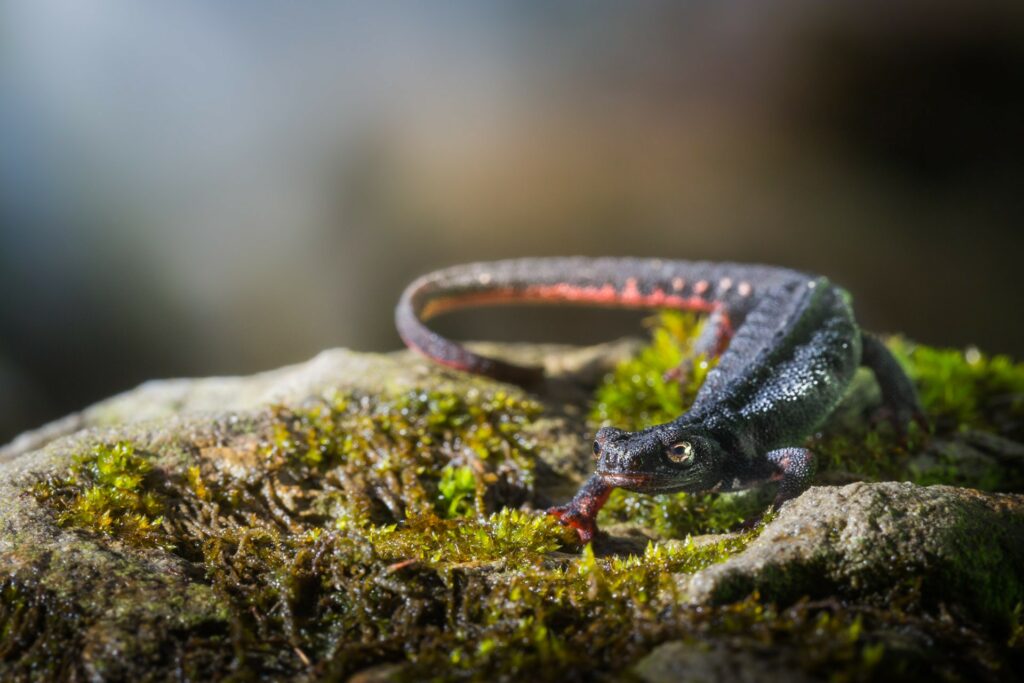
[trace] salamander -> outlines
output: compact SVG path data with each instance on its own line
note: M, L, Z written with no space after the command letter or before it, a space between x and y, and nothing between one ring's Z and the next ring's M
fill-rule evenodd
M530 258L461 265L427 274L407 286L396 309L396 328L407 346L448 367L527 386L542 380L543 370L479 355L429 329L424 321L452 309L494 304L558 302L623 307L679 309L704 313L708 318L695 344L695 352L719 357L688 410L672 421L635 432L603 426L592 441L596 470L569 503L551 508L548 512L576 530L582 543L588 542L597 534L596 515L616 487L643 493L731 491L769 480L778 482L775 508L809 487L814 471L814 454L802 445L839 404L859 365L872 369L882 394L882 412L904 436L910 420L925 424L914 386L882 342L857 326L848 292L821 276L773 266L657 259L572 257L568 258Z

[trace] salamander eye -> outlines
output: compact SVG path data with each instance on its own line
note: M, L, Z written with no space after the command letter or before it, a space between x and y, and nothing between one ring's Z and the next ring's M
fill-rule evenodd
M595 440L593 444L593 454L595 459L600 457L601 447L599 442Z
M674 463L682 465L688 465L692 463L693 459L693 447L691 443L687 441L681 441L674 444L667 449L667 458Z

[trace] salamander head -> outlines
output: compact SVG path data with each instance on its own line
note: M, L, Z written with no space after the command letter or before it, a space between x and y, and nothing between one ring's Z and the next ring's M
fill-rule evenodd
M630 432L607 427L599 430L594 443L594 452L597 459L597 472L608 484L633 491L647 493L663 493L681 491L697 492L710 489L723 479L723 469L728 457L718 442L705 430L698 426L684 426L668 423L637 432Z

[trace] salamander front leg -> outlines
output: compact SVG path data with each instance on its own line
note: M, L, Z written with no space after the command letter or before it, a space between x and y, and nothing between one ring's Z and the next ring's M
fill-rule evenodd
M778 491L772 506L777 509L786 501L796 497L809 487L815 472L815 456L809 449L791 447L775 450L765 454L766 459L778 470L770 479L780 482Z
M574 528L578 533L581 543L585 544L591 541L597 533L596 516L607 500L614 487L608 484L598 475L593 474L568 504L550 508L547 512L558 519L564 525Z
M765 457L769 464L774 468L775 472L769 477L769 481L779 481L779 487L775 498L772 504L773 509L778 510L783 503L800 495L811 483L815 470L815 456L809 449L791 447L768 452ZM762 520L764 514L756 514L739 525L737 529L741 530L752 529Z

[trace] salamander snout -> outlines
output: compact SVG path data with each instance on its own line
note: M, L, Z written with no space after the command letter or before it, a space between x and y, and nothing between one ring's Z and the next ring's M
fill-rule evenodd
M650 434L643 432L630 432L606 426L597 432L594 444L594 454L598 462L597 471L612 472L635 472L650 469L650 459L661 451L660 442Z
M629 440L635 434L623 430L611 427L603 427L598 430L595 436L595 440L593 446L593 451L595 459L604 460L606 455L613 455L619 453L622 449L623 444Z
M602 448L608 443L617 441L628 435L629 433L623 430L611 427L602 427L597 432L595 438L595 446Z

